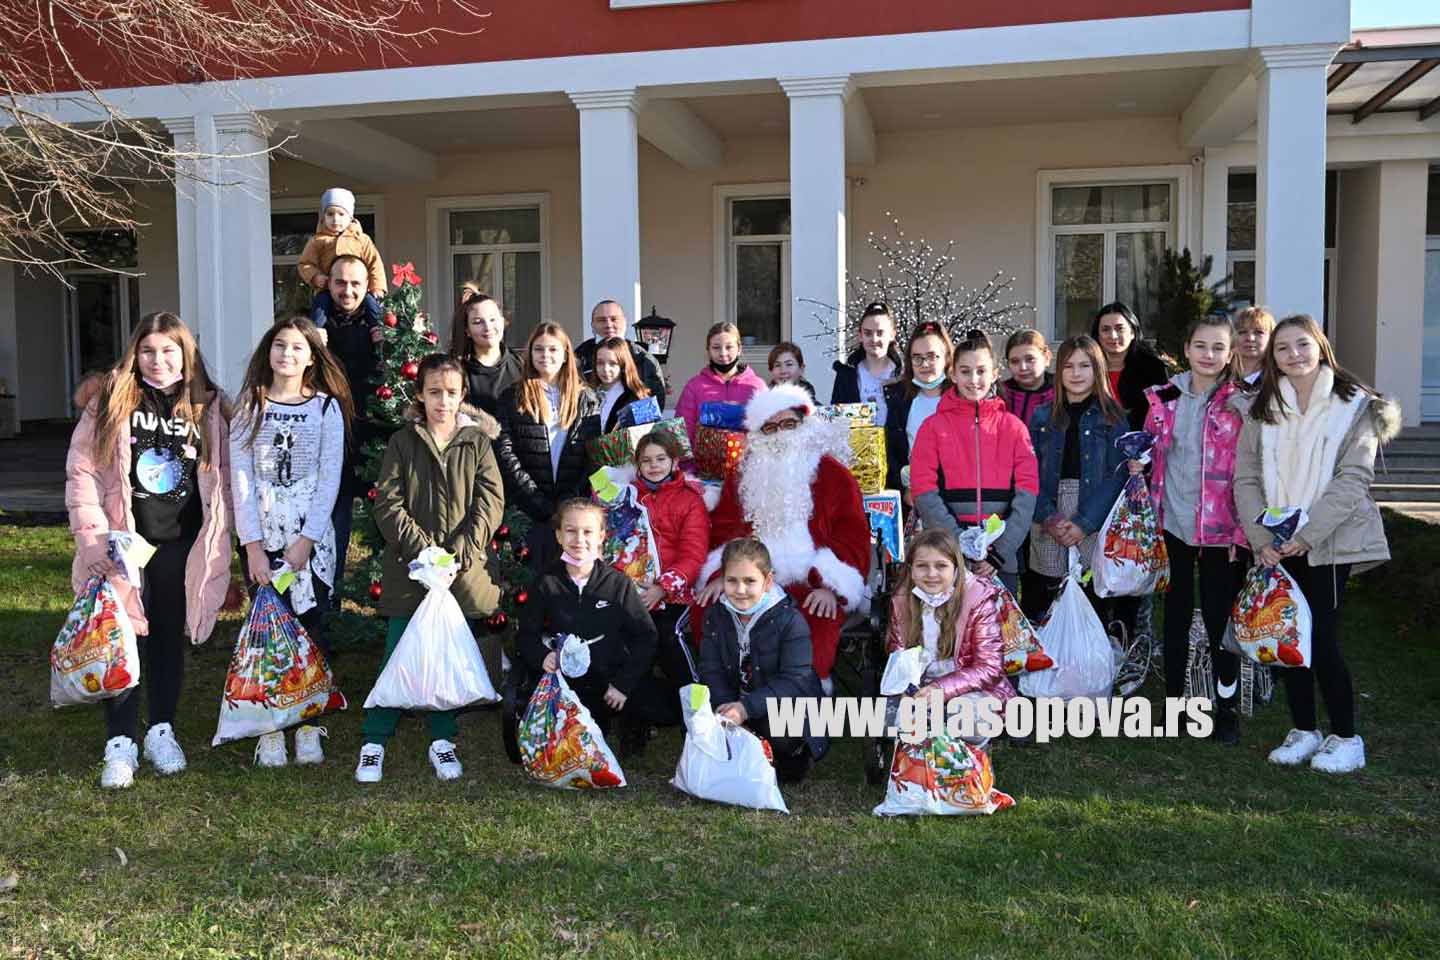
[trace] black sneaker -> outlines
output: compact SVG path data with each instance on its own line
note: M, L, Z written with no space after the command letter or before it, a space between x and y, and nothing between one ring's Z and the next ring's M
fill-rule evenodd
M620 755L622 759L639 759L644 757L650 739L648 725L622 729L620 741Z
M1239 712L1234 706L1220 705L1216 709L1214 738L1224 746L1231 747L1239 745L1240 741L1240 733Z

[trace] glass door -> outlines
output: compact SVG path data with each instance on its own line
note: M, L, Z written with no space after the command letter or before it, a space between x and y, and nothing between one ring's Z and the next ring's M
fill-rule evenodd
M1426 250L1423 353L1422 374L1422 420L1428 422L1440 421L1440 235L1427 236Z
M73 397L76 387L89 374L107 369L118 360L128 340L136 290L135 280L110 273L68 274L69 288L66 293L66 372L67 395Z

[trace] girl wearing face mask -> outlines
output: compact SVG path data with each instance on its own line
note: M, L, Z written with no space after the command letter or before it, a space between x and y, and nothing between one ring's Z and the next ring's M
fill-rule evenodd
M896 342L896 327L888 306L882 302L868 304L862 313L859 331L860 345L847 358L846 363L834 363L835 378L831 399L832 403L876 402L876 426L886 426L887 420L885 389L900 373L906 365Z
M1126 417L1110 392L1103 351L1093 339L1084 335L1067 339L1059 348L1057 361L1058 385L1051 404L1035 411L1030 422L1041 482L1035 513L1038 522L1032 527L1027 569L1022 585L1022 610L1034 621L1046 613L1069 566L1068 549L1076 546L1085 561L1093 554L1095 537L1125 485L1124 459L1115 442L1130 428Z
M586 383L599 397L602 433L607 433L617 428L620 414L628 405L636 400L651 396L651 391L645 386L631 354L628 341L617 336L597 340L594 352L594 368Z
M991 395L997 374L994 352L986 334L974 329L956 346L951 371L952 389L945 390L936 413L921 424L910 456L910 492L925 527L958 533L965 528L983 523L992 513L1007 522L1004 532L992 545L989 559L970 565L981 578L996 572L1013 595L1018 592L1019 547L1028 535L1039 486L1036 459L1026 425L1007 410L1004 401Z
M1003 641L997 612L996 587L984 577L967 576L957 543L950 531L926 529L910 543L908 569L892 599L887 644L887 653L922 646L926 654L922 685L914 696L946 702L957 697L992 698L1002 706L1014 693L1003 669Z
M222 395L209 376L193 335L177 315L162 312L147 315L137 323L125 352L115 367L92 385L88 402L73 433L67 458L65 497L76 545L71 584L78 596L91 576L106 578L115 589L139 637L140 673L147 701L148 725L142 756L163 776L184 771L187 762L172 730L182 687L186 640L199 644L209 638L228 589L232 534L229 458L229 413ZM100 785L112 789L130 787L141 760L138 737L140 688L103 702L108 733ZM110 532L136 533L157 548L143 571L142 584L132 584L108 557Z
M1251 385L1258 385L1263 369L1270 338L1275 328L1275 317L1267 308L1258 306L1251 306L1240 311L1235 318L1236 343L1233 360L1234 375Z
M886 405L885 430L887 450L887 488L904 491L908 503L909 469L910 453L921 426L938 408L943 394L950 384L947 372L950 368L954 349L949 336L940 323L923 322L912 331L907 351L903 377L886 388Z
M506 321L495 300L487 294L474 289L468 292L456 310L452 327L453 332L450 354L462 363L465 373L467 402L492 416L496 416L499 396L509 387L524 377L524 364L521 355L504 344Z
M581 381L569 337L560 325L547 321L536 325L525 346L523 379L506 390L497 402L500 433L494 448L506 484L506 500L524 512L532 523L527 539L533 569L540 570L557 556L554 538L545 530L559 502L589 493L588 477L593 470L586 443L600 434L598 398Z
M721 401L744 405L757 392L765 388L765 382L748 366L740 360L740 331L734 323L722 322L709 327L706 337L708 365L687 382L676 405L676 415L684 419L691 444L693 449L701 404L710 401Z
M1260 564L1283 565L1303 591L1312 612L1312 667L1281 669L1294 725L1282 744L1269 754L1270 763L1291 766L1309 761L1311 768L1332 773L1349 773L1365 765L1364 743L1355 731L1353 682L1340 649L1339 614L1348 577L1390 558L1381 516L1370 491L1377 448L1398 434L1401 418L1398 403L1380 396L1336 363L1332 348L1317 323L1306 314L1282 319L1272 335L1260 387L1240 435L1235 474L1235 500L1248 538ZM1263 509L1305 508L1309 520L1284 547L1273 547L1269 531L1255 521ZM1331 734L1323 739L1318 731L1314 688L1318 683L1330 722Z
M723 721L743 725L770 742L778 782L793 783L803 779L813 763L825 755L829 743L816 734L777 736L771 729L767 706L769 699L822 697L820 682L812 666L812 646L808 624L790 596L775 582L771 557L764 543L752 537L727 542L720 558L725 592L705 613L699 665L699 681L709 688L716 713Z
M1231 378L1234 329L1228 317L1219 313L1192 323L1183 341L1188 370L1174 376L1167 385L1148 389L1149 409L1144 428L1157 438L1151 453L1149 488L1163 532L1170 561L1170 587L1165 599L1164 664L1167 697L1181 697L1189 651L1189 630L1196 598L1195 577L1199 578L1199 603L1209 643L1217 690L1215 738L1229 747L1239 743L1238 684L1239 656L1222 649L1221 642L1249 562L1248 543L1232 496L1236 449L1249 400L1243 383Z
M1090 334L1104 351L1112 392L1126 412L1132 429L1141 429L1148 409L1145 389L1166 383L1169 375L1164 362L1142 341L1143 331L1139 318L1129 306L1119 301L1101 307L1095 316Z
M1029 426L1033 413L1052 404L1055 393L1055 378L1048 370L1051 360L1051 353L1045 337L1035 329L1024 329L1013 333L1006 342L1005 354L1010 376L1000 384L1000 393L1011 413Z

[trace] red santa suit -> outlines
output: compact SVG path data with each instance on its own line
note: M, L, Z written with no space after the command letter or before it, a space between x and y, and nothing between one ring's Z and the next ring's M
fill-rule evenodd
M749 446L737 472L726 480L711 518L709 554L698 578L703 585L719 574L722 549L730 540L754 535L765 543L771 555L776 581L795 599L811 630L814 669L822 679L831 675L843 620L863 603L872 550L869 525L858 484L841 458L848 458L848 428L844 422L833 423L809 415L798 428L766 436L758 431L765 421L785 410L799 408L813 414L814 403L802 387L784 384L757 393L746 405L746 425L751 434ZM840 607L836 618L821 618L804 609L803 600L820 587L834 592Z

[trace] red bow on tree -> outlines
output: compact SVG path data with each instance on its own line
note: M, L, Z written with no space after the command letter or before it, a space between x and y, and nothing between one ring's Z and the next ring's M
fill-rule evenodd
M398 287L408 283L419 286L422 278L414 271L413 262L407 262L403 264L392 264L392 270L393 276L392 285Z

